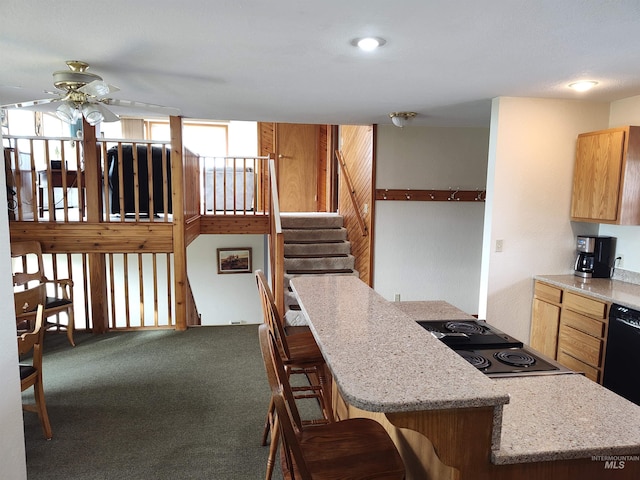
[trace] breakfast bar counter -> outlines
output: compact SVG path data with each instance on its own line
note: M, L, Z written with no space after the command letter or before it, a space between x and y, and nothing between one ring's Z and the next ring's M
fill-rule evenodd
M405 461L408 479L476 479L637 478L640 474L640 408L578 374L490 379L414 322L416 315L456 315L455 307L442 302L389 302L354 276L317 276L293 278L291 285L333 376L337 396L343 403L341 418L364 416L376 419L387 428ZM608 456L622 457L623 470L607 461Z

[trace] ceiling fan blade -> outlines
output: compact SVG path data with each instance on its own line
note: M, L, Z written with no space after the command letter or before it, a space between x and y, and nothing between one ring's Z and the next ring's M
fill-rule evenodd
M180 115L181 111L177 108L135 101L108 98L99 100L106 105L148 111L168 116L175 116Z
M120 90L117 86L110 85L105 82L101 80L95 80L79 88L77 90L88 95L95 98L101 99L107 95L116 92Z
M5 108L9 109L14 108L22 108L31 107L35 106L48 104L56 102L62 101L64 97L57 97L59 98L54 98L35 100L23 102L20 102L12 104L0 105L0 108Z
M99 104L97 104L98 107L103 115L104 119L103 121L106 122L115 122L120 120L120 118L110 110L103 105Z

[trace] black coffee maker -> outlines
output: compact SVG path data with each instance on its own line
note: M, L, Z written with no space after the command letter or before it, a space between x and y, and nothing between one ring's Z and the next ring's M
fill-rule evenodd
M599 236L578 236L576 245L577 255L575 266L575 275L585 278L610 278L614 261L615 241L615 237Z

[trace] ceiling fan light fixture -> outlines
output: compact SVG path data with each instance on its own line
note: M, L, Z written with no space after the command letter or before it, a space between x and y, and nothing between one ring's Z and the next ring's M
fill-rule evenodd
M62 103L57 107L56 112L57 117L63 121L70 124L74 123L82 116L74 103L67 101Z
M99 105L90 103L87 103L82 106L82 112L86 120L89 125L94 126L104 120L104 116L101 110Z
M408 124L410 120L411 120L418 114L415 112L393 112L389 114L389 115L394 125L400 128L402 128Z

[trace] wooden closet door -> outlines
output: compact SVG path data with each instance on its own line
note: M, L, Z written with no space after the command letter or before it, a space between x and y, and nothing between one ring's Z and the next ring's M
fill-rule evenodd
M276 156L278 168L278 182L280 205L280 210L284 212L317 212L317 181L319 126L307 124L282 124L278 123L275 127L275 138Z

